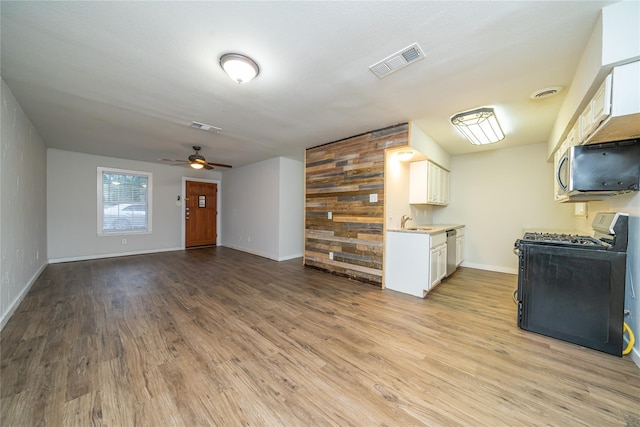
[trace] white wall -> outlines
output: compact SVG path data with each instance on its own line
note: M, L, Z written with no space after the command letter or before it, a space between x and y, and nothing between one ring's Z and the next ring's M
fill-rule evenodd
M0 190L0 249L1 253L0 274L0 331L4 326L9 318L34 282L47 264L46 225L46 148L42 140L3 80L1 86L1 99Z
M182 176L220 180L222 175L217 171L195 170L185 167L173 166L78 153L53 149L48 149L47 154L47 212L48 254L50 262L55 262L182 249L183 245L182 236L182 206L176 206L177 196L182 194ZM97 166L129 170L149 172L153 173L152 216L152 232L147 234L97 236ZM127 241L126 245L120 244L124 236Z
M410 215L409 194L409 162L402 162L393 154L385 153L385 183L384 190L385 212L385 224L386 228L400 228L400 220L403 215Z
M280 156L279 211L279 242L278 259L282 260L300 257L303 255L304 238L304 166L303 162L281 157Z
M223 245L275 260L282 260L302 256L303 238L303 190L304 174L302 162L279 157L223 172L225 189L222 195L222 214Z
M433 214L434 223L456 223L465 224L465 250L463 266L512 273L517 273L518 258L512 252L515 240L521 237L525 228L561 229L566 230L574 229L573 205L553 202L553 164L546 161L547 144L541 143L470 154L452 156L450 182L450 204L444 208L434 209Z
M411 147L417 150L425 156L425 158L447 170L450 170L451 166L451 156L439 145L432 139L419 127L412 121L409 128L410 133L409 136L409 142Z

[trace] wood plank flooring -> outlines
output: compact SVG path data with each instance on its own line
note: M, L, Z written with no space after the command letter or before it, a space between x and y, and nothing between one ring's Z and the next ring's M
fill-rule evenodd
M628 357L620 358L521 330L516 327L516 308L510 296L516 284L516 276L463 268L423 300L303 267L299 259L280 263L226 248L214 248L49 265L1 333L0 426L323 426L328 425L351 426L509 426L532 425L573 426L640 426L640 370Z

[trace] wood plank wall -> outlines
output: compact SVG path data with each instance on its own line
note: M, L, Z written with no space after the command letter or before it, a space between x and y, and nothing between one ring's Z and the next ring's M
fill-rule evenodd
M408 123L403 123L306 150L305 163L305 266L313 267L382 286L384 208L384 169L385 149L408 145ZM370 203L371 194L377 195L377 202ZM328 212L332 212L333 218L328 220ZM329 252L333 252L333 260L330 259Z

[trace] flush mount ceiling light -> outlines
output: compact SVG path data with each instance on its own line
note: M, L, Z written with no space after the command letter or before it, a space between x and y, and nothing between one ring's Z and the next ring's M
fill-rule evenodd
M259 68L256 62L247 56L239 53L228 53L220 56L220 65L229 76L233 80L239 83L244 83L249 81L256 77L259 73Z
M504 134L496 118L493 108L484 107L456 114L451 118L451 122L473 145L481 145L494 143L504 139Z
M400 161L404 162L408 161L412 158L414 154L413 150L403 150L395 153L396 158Z

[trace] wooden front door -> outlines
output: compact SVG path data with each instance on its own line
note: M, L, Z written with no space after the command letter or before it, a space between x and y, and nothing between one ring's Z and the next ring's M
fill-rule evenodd
M185 247L190 247L216 244L217 234L216 222L217 218L217 184L204 182L186 181L185 208Z

